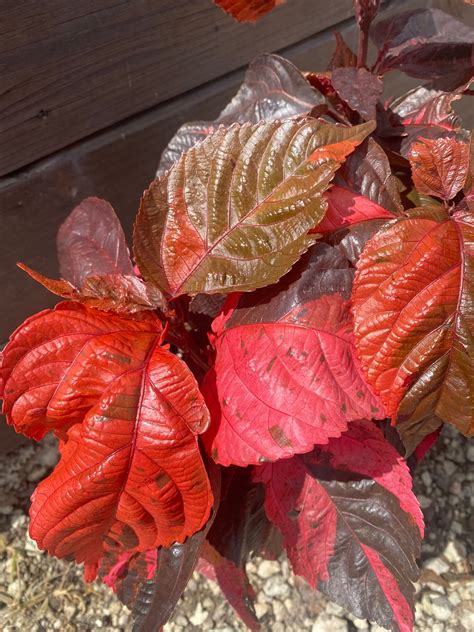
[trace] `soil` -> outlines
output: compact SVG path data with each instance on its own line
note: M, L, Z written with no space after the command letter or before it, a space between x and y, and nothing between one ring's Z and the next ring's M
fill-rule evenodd
M89 585L84 583L80 567L46 556L27 535L29 498L38 481L46 476L58 459L54 441L46 439L39 444L27 444L8 454L0 455L0 628L6 632L20 631L29 632L91 632L96 630L129 632L132 624L129 612L106 587L97 582ZM420 562L422 572L417 587L415 632L465 632L474 630L474 560L472 535L474 531L474 446L451 428L445 428L440 439L419 467L415 476L415 489L424 512L427 529ZM256 592L256 611L264 632L350 632L354 630L381 631L381 627L364 620L356 619L312 590L301 578L293 577L287 559L271 562L255 558L248 565L249 576ZM226 603L216 585L195 572L171 620L165 627L165 632L188 632L196 630L213 630L217 632L232 632L246 629Z

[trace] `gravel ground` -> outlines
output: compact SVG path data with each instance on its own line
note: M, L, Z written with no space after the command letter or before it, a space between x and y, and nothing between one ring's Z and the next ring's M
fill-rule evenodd
M82 581L81 570L68 563L51 558L39 551L27 535L27 516L28 498L37 482L45 476L57 460L53 442L46 440L39 444L24 446L12 454L0 456L0 629L5 631L46 632L57 630L64 632L86 632L98 630L128 632L131 628L130 614L109 590L98 583L87 585ZM415 477L415 488L425 515L427 531L421 557L422 575L417 587L416 618L415 630L421 632L465 632L474 630L474 552L473 548L474 516L471 510L474 503L474 447L453 430L446 428L441 438L420 466ZM248 566L250 579L257 593L256 610L264 631L281 632L308 630L315 632L351 632L355 630L382 631L379 626L354 618L313 591L299 578L292 577L287 560L269 562L255 558ZM165 632L208 630L231 632L246 629L225 603L217 586L194 573L171 621L165 626Z

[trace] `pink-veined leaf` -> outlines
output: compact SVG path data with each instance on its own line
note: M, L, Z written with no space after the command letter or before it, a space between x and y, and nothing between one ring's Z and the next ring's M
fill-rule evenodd
M118 218L110 204L104 200L97 198L91 197L84 200L71 212L58 231L57 244L61 276L75 286L81 288L86 277L93 275L115 274L128 275L133 275L133 268L122 227Z
M156 176L162 176L178 159L198 142L203 140L220 125L228 126L234 123L258 123L263 120L269 121L307 114L316 106L324 101L319 93L310 86L301 72L288 60L275 54L261 54L251 61L246 72L244 80L237 93L223 110L215 121L187 123L180 127L163 153Z
M64 303L30 318L13 334L2 355L1 363L3 411L16 430L38 439L51 429L62 439L60 461L53 473L38 486L32 497L30 533L41 548L58 557L71 557L86 564L86 576L92 579L107 542L118 542L125 550L136 552L180 542L200 529L206 522L214 499L196 438L208 427L208 413L194 377L184 363L161 344L163 331L159 320L149 313L132 320L72 303Z
M208 375L203 388L211 411L212 424L204 439L213 458L223 465L244 465L283 458L310 450L316 444L322 444L344 431L351 420L366 416L385 417L380 403L362 379L351 338L352 325L347 298L350 292L353 275L348 263L336 248L318 243L280 283L251 294L233 295L214 324L216 355L215 365Z
M283 4L286 0L213 0L215 4L239 22L249 22L253 23L271 11L277 6Z
M256 479L266 485L265 508L269 517L282 532L288 555L294 571L335 602L347 608L357 617L366 618L394 631L411 632L413 623L414 582L418 575L416 563L424 527L422 514L412 490L411 477L407 466L394 447L389 444L374 423L366 420L352 422L345 434L310 453L268 464L256 469Z
M105 311L111 311L122 314L130 314L147 310L160 309L166 312L167 308L166 300L160 291L156 288L146 284L134 274L129 275L117 274L92 275L85 278L80 289L63 279L51 279L31 269L23 263L17 265L32 278L51 292L61 297L79 302L90 307Z
M252 290L275 282L285 274L315 240L306 233L322 218L326 208L322 195L342 162L373 129L373 123L347 128L324 124L312 119L307 119L220 128L185 154L165 175L155 180L143 196L134 231L134 250L140 271L145 280L174 297L182 294L223 293Z
M474 367L473 363L474 299L474 223L472 213L459 211L449 217L442 208L411 210L411 216L383 228L366 245L358 264L352 299L356 348L367 379L379 395L392 419L419 421L427 417L429 412L454 425L467 436L474 432Z

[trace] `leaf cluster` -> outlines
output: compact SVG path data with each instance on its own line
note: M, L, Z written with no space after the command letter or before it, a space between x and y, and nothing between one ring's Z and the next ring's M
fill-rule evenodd
M50 554L84 563L86 580L99 576L134 611L136 631L159 630L170 616L194 568L216 581L249 629L260 629L244 564L254 554L275 560L285 549L295 573L356 615L398 632L413 629L414 585L424 524L409 470L436 439L443 422L473 435L474 227L473 159L470 138L451 106L470 90L473 32L438 9L416 10L373 24L379 1L354 0L361 41L355 54L337 33L335 51L327 70L301 70L277 55L261 55L251 63L241 88L215 121L188 122L177 131L161 157L157 175L141 199L134 230L132 255L111 205L90 197L74 209L57 233L61 279L50 279L20 264L32 278L66 300L28 319L14 332L0 357L0 394L7 420L17 431L38 440L51 431L59 441L61 459L55 471L40 484L32 496L30 534ZM384 75L394 69L429 81L401 96L384 100ZM256 20L280 2L227 0L216 2L239 20ZM372 66L366 61L369 32L379 50Z

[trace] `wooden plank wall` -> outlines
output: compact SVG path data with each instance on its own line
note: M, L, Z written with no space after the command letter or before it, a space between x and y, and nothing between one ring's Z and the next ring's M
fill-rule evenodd
M332 52L332 32L339 29L354 46L356 37L350 0L290 0L256 25L237 25L207 0L83 0L76 3L62 0L4 0L0 4L0 171L4 175L0 180L0 345L26 316L55 303L55 299L14 267L17 259L46 274L56 275L55 236L58 226L75 204L90 194L111 200L129 233L141 193L153 177L161 151L178 126L186 120L214 118L236 90L242 78L245 65L259 52L278 51L303 68L324 69ZM474 10L458 0L432 0L465 20L472 20ZM420 0L393 0L384 4L381 16L408 8L423 7L433 3ZM394 73L388 76L388 90L401 89L401 77ZM407 88L417 82L404 81Z

